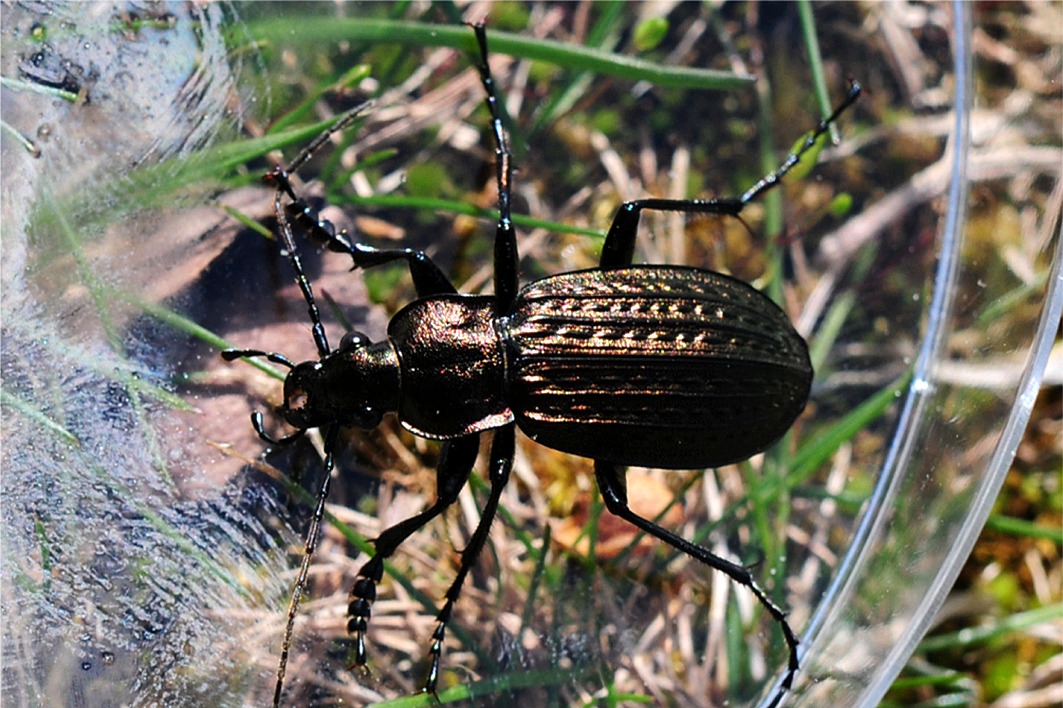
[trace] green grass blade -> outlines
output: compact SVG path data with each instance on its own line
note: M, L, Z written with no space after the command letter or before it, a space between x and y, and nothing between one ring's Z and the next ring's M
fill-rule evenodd
M633 57L611 53L599 49L493 30L489 37L491 52L551 63L573 70L593 72L632 81L644 80L663 87L710 90L731 90L749 87L754 78L728 72L679 66L665 66ZM472 31L467 27L459 25L440 25L412 22L362 18L304 17L297 24L285 19L263 19L253 23L249 29L255 37L278 45L341 42L393 43L415 46L445 46L473 53L478 51Z

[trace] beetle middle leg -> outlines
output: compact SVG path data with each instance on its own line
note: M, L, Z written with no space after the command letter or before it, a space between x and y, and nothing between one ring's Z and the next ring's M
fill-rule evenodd
M364 636L385 560L401 542L453 503L468 478L478 450L478 435L472 435L445 443L438 471L438 498L435 504L423 512L384 531L376 541L376 553L362 568L352 590L348 613L348 630L356 636L355 660L357 664L364 664L366 659ZM494 249L496 310L500 313L507 312L516 296L518 252L510 212L512 167L489 66L486 33L483 24L474 24L474 29L480 51L479 70L491 118L495 144L499 218L497 223ZM424 689L435 694L439 677L443 642L448 624L465 580L482 551L511 471L515 448L515 425L511 423L495 431L490 454L490 492L480 520L462 553L459 569L445 595L445 602L439 611L430 649L430 666ZM350 244L344 236L326 228L311 233L330 250L348 253L357 267L370 267L397 260L407 261L419 296L455 292L454 287L423 252L406 249L377 249L359 244ZM293 205L302 205L293 195Z
M773 701L773 706L781 699L782 691L788 690L799 667L797 647L798 640L784 613L764 592L756 583L749 569L712 553L709 549L687 540L632 511L628 505L625 470L612 463L595 459L595 473L600 492L609 511L688 556L714 569L724 573L737 583L749 589L780 627L789 650L788 670L781 684L781 690Z
M488 61L486 31L483 23L472 24L480 51L479 73L486 96L485 101L490 114L495 147L499 218L494 243L494 280L496 309L500 314L508 311L516 296L518 285L518 253L515 234L511 220L511 159L498 107L498 102ZM484 547L504 489L508 482L515 452L515 424L511 423L494 431L489 461L490 491L479 522L462 553L459 569L445 595L445 601L437 616L437 624L430 649L430 666L424 687L425 691L435 694L439 678L442 648L447 626L465 580ZM362 258L389 259L389 252L368 253L364 251L359 254ZM397 252L390 252L393 258L405 257ZM351 254L357 264L358 258Z
M500 315L507 312L513 303L518 289L518 265L519 257L511 215L511 192L512 170L511 157L501 119L495 87L488 60L488 50L485 25L481 22L470 26L474 29L480 53L478 69L486 96L485 101L490 114L495 147L499 218L496 227L494 246L494 282L497 310Z
M376 551L372 558L362 567L352 588L348 610L348 632L355 636L355 665L364 665L367 659L364 638L376 593L376 585L382 578L384 562L406 538L432 520L454 502L467 480L478 450L479 435L472 435L445 443L438 471L437 501L426 510L385 530L375 541ZM431 662L424 690L435 694L439 676L443 641L448 623L464 582L485 545L489 530L497 511L502 491L508 482L515 449L515 425L509 424L495 432L490 455L490 493L480 520L462 554L460 568L445 595L445 602L439 612L430 650Z
M355 267L367 268L399 260L406 260L418 297L456 292L456 288L428 256L422 251L407 248L395 249L380 249L351 241L346 231L337 232L329 221L321 219L305 200L299 197L292 186L289 175L293 168L277 168L266 175L265 180L291 199L283 210L283 218L298 226L311 239L332 252L345 253L351 257ZM488 62L488 52L485 25L472 24L480 51L479 73L486 95L485 102L489 110L495 146L499 217L494 245L495 276L494 280L497 308L500 313L507 311L514 299L518 288L518 252L511 217L511 188L512 172L511 157L500 115L494 81ZM317 139L316 144L333 132L335 128ZM307 150L296 161L302 160L311 151Z

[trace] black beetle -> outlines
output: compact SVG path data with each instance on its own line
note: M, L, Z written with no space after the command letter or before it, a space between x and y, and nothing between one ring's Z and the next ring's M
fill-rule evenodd
M385 561L405 539L455 502L476 460L480 434L492 429L489 497L437 619L425 689L435 692L445 630L464 580L483 547L513 462L515 427L545 446L593 459L597 482L608 510L683 553L725 574L751 591L780 626L789 650L788 666L773 704L780 700L798 669L797 639L782 611L759 587L748 570L635 514L628 506L624 470L628 465L680 469L713 467L748 459L779 439L805 407L813 375L806 345L777 304L749 285L719 273L670 265L632 265L638 219L644 209L737 216L750 201L775 186L861 93L854 81L846 98L782 164L739 197L703 200L646 199L623 203L608 231L599 268L545 277L518 290L518 256L510 209L511 163L489 66L486 34L482 23L473 27L480 51L479 69L494 132L500 215L494 245L494 295L462 295L423 251L378 248L353 243L297 196L287 177L329 136L366 107L362 106L312 143L286 170L277 168L264 178L276 188L275 207L282 239L309 308L319 360L295 364L280 354L255 350L225 350L224 358L263 357L289 368L279 413L297 432L278 440L266 433L260 412L251 416L257 433L269 443L287 443L311 428L326 427L326 471L306 542L304 559L291 602L273 702L279 705L295 616L318 537L339 426L376 427L385 413L396 412L403 426L419 436L444 441L437 473L437 500L422 512L385 530L375 541L375 554L361 569L350 595L348 629L355 637L355 662L366 663L365 634ZM337 349L330 349L312 293L295 248L292 224L329 250L350 255L356 268L403 260L408 266L419 298L391 318L386 341L375 343L359 332L346 333Z

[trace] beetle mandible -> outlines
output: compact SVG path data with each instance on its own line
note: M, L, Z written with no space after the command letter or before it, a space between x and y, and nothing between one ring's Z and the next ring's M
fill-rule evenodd
M738 216L749 202L774 187L862 92L854 80L846 97L778 168L738 197L688 200L642 199L623 203L608 230L598 269L556 274L518 288L518 254L510 207L512 166L489 65L486 32L483 23L472 25L479 49L478 67L493 131L499 215L494 244L494 295L462 295L424 252L410 249L382 249L357 243L325 221L296 194L288 177L333 133L366 108L363 104L308 146L286 169L276 168L264 178L276 188L274 203L280 234L308 307L320 359L296 364L280 354L258 350L225 350L223 358L262 357L288 368L280 414L297 432L276 440L265 431L261 412L251 415L258 436L271 444L288 443L312 428L325 428L325 473L307 536L302 565L291 599L275 687L274 706L280 703L295 618L318 539L339 427L375 428L386 413L396 413L403 427L420 436L443 441L437 472L437 500L425 510L383 531L375 541L375 553L361 569L349 595L348 631L355 636L354 663L366 663L365 635L385 562L403 541L454 503L469 477L483 432L494 431L489 460L490 493L437 617L425 690L436 691L445 631L463 583L484 546L512 467L516 427L544 446L593 459L596 480L608 511L749 589L782 630L788 649L788 664L773 704L788 690L799 667L796 636L779 607L758 586L748 568L721 557L633 512L628 505L624 470L629 466L681 469L715 467L748 459L779 439L805 407L813 375L806 345L780 307L750 285L719 273L673 265L632 265L637 227L642 210ZM347 254L358 268L405 260L419 297L391 318L385 342L373 342L359 331L348 332L335 350L329 346L312 291L295 247L292 224L328 250Z

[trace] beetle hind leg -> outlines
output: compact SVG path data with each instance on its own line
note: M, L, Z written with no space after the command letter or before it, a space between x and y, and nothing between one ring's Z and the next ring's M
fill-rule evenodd
M783 694L791 688L794 677L799 667L798 654L798 640L783 611L758 586L748 568L716 555L704 547L689 541L637 514L629 508L623 467L618 468L615 464L595 459L595 473L598 485L607 509L612 513L690 557L729 576L733 581L749 589L781 629L789 651L787 671L780 685L780 690L769 705L775 706L781 699Z
M761 178L739 197L704 199L642 199L625 202L620 206L607 233L600 260L600 267L604 269L625 267L632 265L639 218L643 210L706 214L722 216L738 216L749 202L777 186L781 180L815 145L818 139L828 132L831 124L858 99L862 90L858 82L851 81L849 90L844 100L834 108L829 116L819 121L817 127L808 134L800 146L794 151L774 170Z

